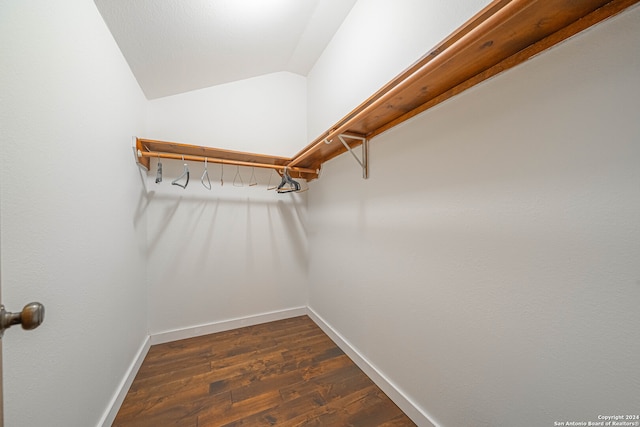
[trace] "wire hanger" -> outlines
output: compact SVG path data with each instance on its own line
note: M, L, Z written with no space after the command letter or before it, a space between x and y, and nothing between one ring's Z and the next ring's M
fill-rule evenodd
M281 182L278 186L276 190L278 193L282 193L299 192L301 188L300 184L296 181L291 178L288 172L288 168L285 166Z
M205 168L201 178L201 182L203 186L209 190L213 189L212 188L208 172L207 163L207 159L205 156ZM206 184L205 181L205 176L206 178Z
M309 188L308 184L305 179L305 181L304 181L306 185L304 187L301 185L302 188L298 191L296 192L304 192L309 190ZM303 179L301 171L298 171L298 177L299 179Z
M173 181L172 180L172 185L175 185L180 187L184 189L186 189L187 186L189 182L189 169L187 163L184 163L183 172L180 176ZM178 181L186 176L186 182L183 184L179 183ZM184 161L184 156L182 156L182 160Z
M252 172L251 176L249 180L249 186L255 186L258 184L257 180L255 176L255 167L252 167Z
M237 170L233 181L233 186L238 187L243 187L244 185L243 181L240 174L239 167L240 166L237 166ZM239 180L239 184L238 182Z
M224 184L224 178L223 180L224 172L224 161L222 161L221 164L221 176L220 181L222 187Z
M158 160L157 167L157 172L155 181L157 184L161 182L162 182L162 164L160 160L160 159L159 155L157 159Z
M275 169L272 169L272 173L269 176L269 180L267 185L267 189L268 191L277 189L277 185L275 186L271 186L271 179L274 174L276 174Z

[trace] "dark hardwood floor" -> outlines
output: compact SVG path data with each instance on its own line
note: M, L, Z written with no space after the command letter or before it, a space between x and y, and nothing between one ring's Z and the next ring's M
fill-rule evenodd
M331 340L309 317L303 316L170 343L152 346L139 371L113 424L119 427L148 426L182 426L186 427L233 426L411 426L415 425Z

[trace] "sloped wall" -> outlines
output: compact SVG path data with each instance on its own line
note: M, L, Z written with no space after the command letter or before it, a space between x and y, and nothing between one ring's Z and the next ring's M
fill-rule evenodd
M148 134L146 138L243 151L291 157L306 144L306 77L288 72L279 72L149 101L148 118Z
M308 140L312 141L383 86L415 62L489 3L489 0L399 0L391 2L384 0L359 0L355 5L309 74L307 80Z

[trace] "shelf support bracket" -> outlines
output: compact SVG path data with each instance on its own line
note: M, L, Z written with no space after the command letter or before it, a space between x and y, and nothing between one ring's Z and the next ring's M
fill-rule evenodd
M338 137L341 142L362 168L363 175L363 179L368 179L369 175L369 165L368 140L364 137L357 136L345 134L339 134ZM346 141L345 138L359 140L363 143L361 145L362 149L361 158L358 157Z
M132 146L135 160L137 165L149 172L150 164L150 159L142 157L142 152L144 147L142 143L136 136L132 136Z

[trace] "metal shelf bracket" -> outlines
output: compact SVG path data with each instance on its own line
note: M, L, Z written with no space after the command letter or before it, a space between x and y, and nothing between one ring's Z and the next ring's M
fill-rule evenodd
M339 134L338 137L341 142L362 168L363 175L363 179L368 179L369 175L369 154L368 139L363 137L345 134ZM361 158L358 157L346 141L345 138L358 140L362 141L361 148L362 146Z

